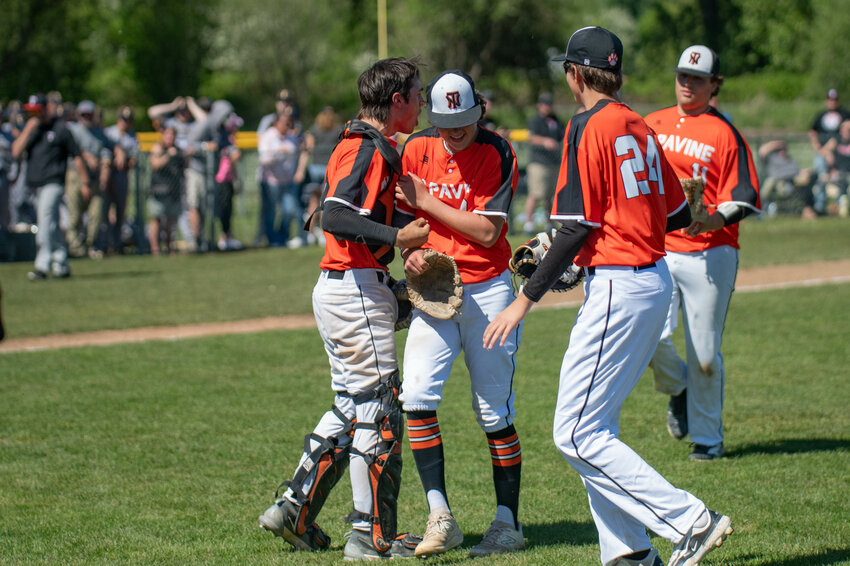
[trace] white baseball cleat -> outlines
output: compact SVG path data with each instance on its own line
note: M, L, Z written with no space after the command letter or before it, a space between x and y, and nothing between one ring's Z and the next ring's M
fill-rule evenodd
M709 516L709 524L695 533L693 526L685 536L675 547L667 566L697 566L705 555L722 545L726 537L732 533L731 519L727 516L708 510Z
M444 553L460 545L463 541L463 534L451 512L445 509L438 509L429 514L426 530L422 540L415 549L415 556L420 557L427 557Z

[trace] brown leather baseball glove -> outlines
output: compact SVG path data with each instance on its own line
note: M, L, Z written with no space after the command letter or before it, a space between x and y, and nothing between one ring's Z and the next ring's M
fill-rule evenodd
M431 249L426 249L422 258L431 265L422 275L407 274L407 288L411 304L425 313L440 319L448 320L458 312L462 303L463 287L458 269L454 259L447 255Z

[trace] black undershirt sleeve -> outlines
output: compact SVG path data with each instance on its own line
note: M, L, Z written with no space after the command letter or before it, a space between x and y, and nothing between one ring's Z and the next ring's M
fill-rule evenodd
M683 206L677 213L667 218L666 231L668 233L679 229L688 227L692 220L690 210L688 206Z
M592 227L574 220L566 222L559 228L550 248L522 291L525 296L533 302L537 303L571 264L593 229Z
M741 221L746 216L753 212L749 209L742 207L738 207L738 210L731 214L727 217L725 214L718 212L724 219L724 227L732 225Z
M395 246L397 235L399 229L376 222L359 214L351 208L343 204L331 201L326 201L323 208L322 221L322 228L337 238L367 245L384 245Z

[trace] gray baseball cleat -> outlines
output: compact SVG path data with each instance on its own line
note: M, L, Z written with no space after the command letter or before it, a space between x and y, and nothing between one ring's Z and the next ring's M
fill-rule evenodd
M469 554L472 558L517 551L525 550L524 536L522 530L522 523L518 525L518 530L513 524L494 520L491 525L485 533L480 543L472 548Z
M413 558L415 549L422 538L414 535L406 534L394 540L389 550L382 552L375 547L369 532L357 530L352 530L347 536L349 537L344 548L344 561L368 561L390 559L402 559Z
M304 534L297 534L296 520L298 511L297 505L285 498L280 500L267 509L258 519L260 527L271 532L275 535L283 538L297 549L310 551L327 549L330 545L330 537L315 523L306 527Z
M692 453L687 457L693 461L710 461L724 456L725 452L725 448L722 442L717 444L709 446L708 445L694 444Z
M685 536L674 548L667 566L697 566L704 557L711 551L721 546L727 536L733 533L731 519L727 516L708 510L710 520L708 526L699 531L695 532L693 526Z
M683 389L679 395L671 396L668 406L667 413L667 428L670 435L677 440L684 438L688 433L687 408L687 389Z

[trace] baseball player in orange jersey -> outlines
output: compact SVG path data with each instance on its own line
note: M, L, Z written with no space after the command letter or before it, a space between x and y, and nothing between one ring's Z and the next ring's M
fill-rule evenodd
M501 350L489 351L481 347L484 328L515 298L507 266L512 251L506 238L508 213L516 188L518 176L516 157L508 141L493 132L477 125L483 110L472 79L463 71L451 70L439 74L427 87L428 118L435 127L416 133L407 140L402 155L403 171L410 178L400 181L396 196L415 209L417 218L425 218L431 228L428 240L420 249L404 252L406 271L420 275L429 266L423 259L423 248L430 248L454 257L464 287L463 300L459 313L449 320L441 320L415 309L408 333L403 364L404 380L400 397L407 416L410 443L430 509L427 530L415 553L419 556L437 555L461 544L464 537L449 507L445 482L443 449L437 411L454 362L463 349L469 374L475 413L489 443L497 507L495 518L480 543L469 551L472 557L525 549L524 539L518 513L521 467L521 447L513 422L515 416L513 382L516 352L520 341L521 327L514 329Z
M561 368L553 434L556 446L581 477L588 494L591 512L598 530L602 563L607 566L664 566L647 535L646 527L677 545L667 566L694 566L732 531L729 518L708 510L700 500L688 492L674 487L618 438L620 408L648 365L662 331L673 285L664 258L664 233L689 225L691 216L678 178L666 160L652 131L637 114L615 99L621 84L622 44L614 34L597 26L577 30L570 38L565 55L554 59L564 62L567 83L577 102L588 109L572 118L567 129L552 219L563 222L549 250L517 299L485 331L485 347L502 344L530 309L573 261L585 269L585 299L572 330Z
M662 337L652 360L657 390L671 396L667 413L668 432L679 440L689 433L694 446L690 459L700 461L712 460L724 455L722 412L724 396L725 370L720 349L726 316L737 274L739 220L759 210L758 177L749 147L737 129L709 103L724 81L720 75L717 55L706 46L694 45L684 50L676 68L676 91L677 105L649 114L645 120L655 131L666 156L680 178L701 177L705 186L703 198L709 213L707 220L693 223L688 229L667 234L667 262L674 282L673 297ZM681 307L683 317L687 364L678 356L672 340Z
M430 229L423 218L398 228L394 226L394 190L401 162L389 135L413 132L423 100L416 61L398 58L379 61L363 73L357 82L362 106L357 119L349 122L328 164L322 201L326 249L320 264L321 272L313 293L313 307L317 325L329 358L335 401L306 439L304 453L284 493L259 519L260 525L302 550L326 549L331 541L313 521L328 495L349 464L353 498L353 530L344 550L346 560L365 560L412 556L417 541L396 538L396 500L400 483L402 419L397 403L399 381L394 331L398 303L388 285L387 264L393 259L393 247L411 248L425 243Z

